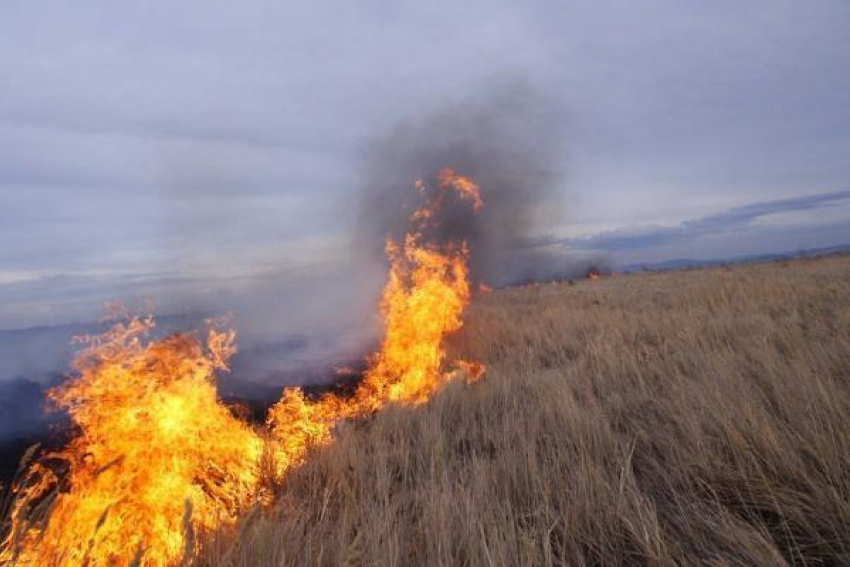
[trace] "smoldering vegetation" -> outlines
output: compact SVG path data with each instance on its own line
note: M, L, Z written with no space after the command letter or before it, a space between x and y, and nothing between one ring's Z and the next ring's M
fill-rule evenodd
M643 273L587 281L501 290L475 299L464 328L452 341L453 354L487 363L486 377L472 385L452 384L423 407L397 407L339 430L335 444L312 451L302 466L290 474L269 514L256 509L233 528L203 541L202 565L754 565L846 565L850 560L850 294L850 256L664 273Z
M474 281L499 286L530 279L546 279L575 276L584 260L574 261L561 250L545 252L529 245L534 230L565 219L564 195L568 177L566 111L559 102L521 81L493 83L486 89L462 99L420 112L404 120L384 135L372 141L364 152L360 214L355 237L356 249L366 251L374 258L382 258L385 237L400 239L408 227L409 216L420 196L411 189L414 182L422 180L432 193L438 185L437 173L445 167L473 179L480 187L485 208L476 214L456 196L450 194L442 206L439 225L429 231L428 238L438 242L466 242L471 250L470 268Z

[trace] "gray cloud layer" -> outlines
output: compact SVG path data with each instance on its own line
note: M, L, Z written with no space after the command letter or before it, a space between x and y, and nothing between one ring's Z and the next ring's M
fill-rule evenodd
M738 232L752 227L753 222L768 215L815 210L823 207L834 206L836 203L850 199L850 190L748 204L672 226L623 229L598 233L587 237L571 238L543 238L529 243L531 247L559 244L572 249L580 249L619 252L688 243L704 237Z

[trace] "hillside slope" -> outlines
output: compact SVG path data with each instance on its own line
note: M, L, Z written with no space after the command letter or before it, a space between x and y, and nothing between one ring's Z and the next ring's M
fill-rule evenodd
M203 563L237 565L848 565L850 559L850 256L658 274L640 274L576 283L503 290L479 298L469 311L466 326L451 347L460 354L487 363L487 376L475 385L451 384L426 406L391 409L373 418L341 427L336 444L312 452L306 463L289 477L272 515L251 514L239 527L204 543Z

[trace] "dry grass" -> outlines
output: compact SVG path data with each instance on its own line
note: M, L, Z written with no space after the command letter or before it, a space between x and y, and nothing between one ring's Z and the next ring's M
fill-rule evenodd
M312 453L306 464L289 477L272 515L254 512L236 530L206 541L201 563L243 565L849 565L850 558L850 257L659 274L643 274L584 282L500 291L479 299L469 312L467 326L452 348L489 366L485 380L474 385L453 384L422 408L396 408L340 430L337 443Z

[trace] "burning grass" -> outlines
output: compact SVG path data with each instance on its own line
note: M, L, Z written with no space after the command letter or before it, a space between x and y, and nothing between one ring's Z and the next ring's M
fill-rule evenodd
M235 352L235 332L210 329L205 341L190 333L155 341L147 339L154 320L130 317L103 335L85 338L86 346L74 361L75 375L49 393L52 402L69 413L76 430L71 442L56 452L27 457L4 505L4 520L0 537L0 564L96 566L117 565L171 565L197 558L197 537L233 524L237 516L271 501L270 489L285 481L290 470L303 462L308 448L330 444L334 427L343 420L370 415L391 403L420 404L451 379L462 375L473 381L484 371L481 364L447 360L443 338L460 328L462 313L470 299L466 243L434 241L424 232L438 224L445 194L453 190L476 211L482 206L477 184L447 169L440 171L434 197L423 183L416 184L426 202L410 216L411 227L402 243L386 242L390 268L381 306L386 327L381 349L370 358L365 377L350 397L329 393L315 400L290 387L269 411L266 430L258 430L237 417L218 399L213 372L226 370L229 357Z
M387 328L380 350L369 359L364 380L347 395L327 394L316 399L290 388L268 414L267 429L249 426L219 401L211 378L233 351L234 336L226 330L147 341L152 320L130 318L101 337L92 337L76 361L77 377L51 393L54 403L68 410L78 431L68 446L46 455L27 454L12 500L5 502L0 564L41 565L537 565L850 565L850 257L661 274L647 274L483 292L461 320L471 294L464 243L430 243L426 237L450 189L473 210L480 207L475 184L444 169L436 191L411 217L412 229L403 241L387 243L390 267L382 308ZM486 363L487 381L451 380L479 376Z
M221 370L233 349L234 333L210 331L204 344L193 335L182 335L155 342L144 341L154 322L150 319L133 318L118 324L102 336L88 338L87 345L74 362L78 377L49 392L52 402L68 411L79 431L68 445L33 462L24 476L11 511L11 533L6 535L0 560L39 565L101 564L107 559L146 557L146 564L163 564L183 554L187 545L184 516L191 511L192 529L211 530L230 520L235 511L247 506L255 495L262 471L258 466L264 449L260 437L219 402L212 378L214 370ZM45 511L43 519L32 513L41 507ZM44 463L58 461L61 471Z
M424 406L395 406L340 430L335 444L313 449L303 465L289 474L270 513L256 513L202 542L202 565L850 565L850 310L850 256L660 274L643 274L583 282L494 291L474 301L463 330L453 339L454 354L487 363L487 379L470 387L451 383Z

